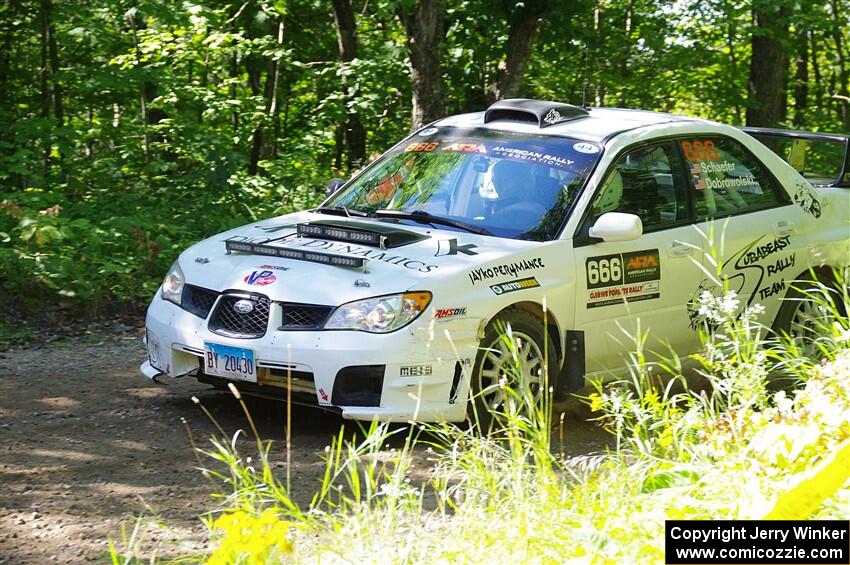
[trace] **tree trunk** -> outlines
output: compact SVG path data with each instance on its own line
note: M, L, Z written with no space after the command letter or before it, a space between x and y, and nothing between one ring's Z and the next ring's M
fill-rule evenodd
M444 26L445 10L442 0L417 0L412 10L399 9L399 15L405 27L412 91L412 101L411 128L415 130L445 115L445 104L443 98L443 84L440 50L446 31Z
M150 153L150 141L148 131L148 103L146 83L142 83L139 88L141 120L143 131L143 150L146 163L149 159ZM137 30L144 26L144 22L140 22L136 15L132 14L127 17L131 29L137 66L141 65L142 54L140 50Z
M808 69L809 60L808 39L808 32L804 30L798 30L797 45L796 68L794 86L794 123L795 127L802 127L805 123L805 114L808 107L809 74Z
M40 6L40 14L41 32L39 80L40 86L40 116L45 119L50 117L51 95L49 88L48 66L49 20L50 13L43 0ZM43 170L45 175L49 173L51 145L49 136L45 136L42 140L42 154Z
M737 41L735 36L736 24L735 18L730 17L726 17L726 47L728 51L728 55L730 70L729 76L733 77L733 79L737 79L738 75ZM740 125L743 121L742 110L740 103L736 101L733 109L736 119L736 123ZM727 14L732 14L733 9L729 1L725 1L723 5L723 11Z
M843 12L842 8L838 0L832 0L831 3L833 22L832 31L836 49L836 61L838 69L838 96L833 95L839 102L840 114L844 131L850 130L850 93L847 92L850 87L850 78L848 78L848 72L845 52L843 42L843 32L847 24L846 16L841 16Z
M822 106L823 92L822 74L820 69L819 58L819 52L818 50L819 46L816 32L811 32L811 39L810 58L812 66L812 72L814 76L814 92L815 104L818 108Z
M347 116L345 130L345 138L347 150L347 166L349 170L358 167L364 162L366 155L366 132L358 113L350 107L349 102L357 97L357 91L351 87L345 74L342 79L342 86L344 93L343 100L346 106ZM357 46L356 25L351 0L332 0L334 18L337 30L340 58L343 64L349 63L357 57Z
M235 54L232 54L229 60L229 78L234 79L239 76L238 60ZM231 125L233 129L234 136L238 133L239 125L239 113L234 109L230 112L231 118ZM236 84L233 80L230 82L229 91L229 97L231 100L235 100L237 96Z
M531 3L528 8L523 9L518 17L512 18L509 28L505 59L499 63L495 80L490 89L491 99L495 101L507 98L514 98L519 95L528 61L530 57L535 36L539 26L539 18L546 4Z
M252 136L252 142L247 171L251 176L259 173L259 162L262 156L265 138L264 133L264 120L272 119L277 112L277 89L279 81L278 77L280 69L280 58L268 60L266 66L266 78L263 89L263 96L265 100L265 115L255 129ZM275 34L278 45L283 45L284 23L283 16L280 14L278 23L271 28ZM256 96L259 91L260 72L256 71L252 72L249 65L249 81Z
M631 74L629 64L629 60L631 55L634 8L633 0L628 0L626 7L623 30L623 49L620 58L620 67L618 75L622 85L630 84ZM620 88L620 93L618 103L619 107L628 107L629 103L627 96L628 88Z
M64 118L63 105L60 85L58 81L59 66L58 51L55 27L52 16L53 8L52 0L42 0L42 11L46 14L47 24L46 28L48 41L47 47L49 56L50 70L51 93L52 97L54 116L59 126L63 126Z
M748 88L749 97L747 105L746 122L747 126L775 127L785 120L787 112L787 95L788 57L785 46L788 38L788 19L790 8L786 5L777 8L770 0L761 0L753 5L753 27L751 43L752 47Z
M593 19L593 45L592 50L591 65L595 68L597 61L601 66L605 65L604 60L601 56L601 48L604 44L604 39L602 36L602 14L603 7L601 1L594 2ZM594 68L592 94L592 98L595 106L600 107L604 106L605 92L604 85L601 84L601 77L599 72Z

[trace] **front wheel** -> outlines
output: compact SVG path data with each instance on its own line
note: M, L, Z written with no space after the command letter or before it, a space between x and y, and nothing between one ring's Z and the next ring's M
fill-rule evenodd
M508 399L513 398L524 409L523 403L538 403L542 400L545 389L554 387L558 367L556 349L551 336L540 319L527 312L516 309L509 309L498 315L486 328L473 369L471 384L473 399L470 417L479 430L486 432L498 427L506 411Z

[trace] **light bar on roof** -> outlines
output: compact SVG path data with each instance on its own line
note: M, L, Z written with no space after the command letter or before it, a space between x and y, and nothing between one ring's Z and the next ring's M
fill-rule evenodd
M358 229L354 229L316 223L303 223L297 225L297 233L299 237L307 236L340 241L359 243L384 248L386 243L386 236L380 234L375 232Z

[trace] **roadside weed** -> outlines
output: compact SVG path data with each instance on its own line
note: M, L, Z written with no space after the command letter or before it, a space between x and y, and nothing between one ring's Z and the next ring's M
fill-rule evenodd
M297 504L269 460L273 445L256 437L256 446L239 438L242 434L213 436L209 448L199 450L205 475L218 486L218 508L204 516L211 542L207 563L266 563L585 562L663 562L664 519L762 518L785 508L794 508L800 517L843 518L850 512L849 469L842 468L836 449L850 442L850 351L846 285L842 295L813 292L832 301L824 304L811 344L772 334L759 320L760 307L742 308L733 292L701 294L696 304L704 347L695 360L706 387L688 389L681 360L670 352L649 351L646 332L637 332L626 379L596 387L586 398L599 423L614 435L615 449L590 457L566 458L560 455L553 432L553 402L547 376L542 387L525 387L519 365L500 382L505 401L496 414L502 427L487 436L475 428L443 424L396 426L374 422L354 434L341 429L325 450L323 479L306 507ZM810 492L820 471L830 474L813 506L794 502L801 490ZM795 375L802 385L796 390L771 392L770 381L777 373ZM126 559L131 552L112 549L113 563L141 562ZM502 335L516 351L509 326Z

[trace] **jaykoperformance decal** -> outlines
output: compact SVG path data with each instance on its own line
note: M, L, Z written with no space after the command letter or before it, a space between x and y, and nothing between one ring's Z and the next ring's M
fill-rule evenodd
M650 249L641 251L593 257L586 259L587 295L587 308L592 308L659 298L661 273L659 249Z
M541 257L536 258L519 260L512 263L498 265L490 267L484 267L473 270L467 275L474 286L477 281L481 281L502 276L516 276L524 271L526 271L545 267Z

